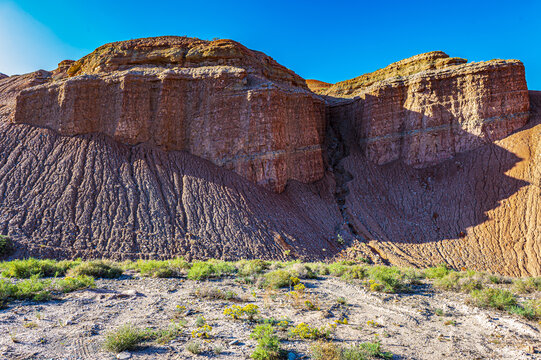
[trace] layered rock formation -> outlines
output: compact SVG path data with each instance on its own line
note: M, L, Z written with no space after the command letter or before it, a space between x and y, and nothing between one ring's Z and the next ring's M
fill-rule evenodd
M351 123L354 136L366 157L377 164L383 164L399 159L409 165L424 166L450 158L457 153L473 149L502 138L525 125L529 117L529 100L523 65L519 60L494 60L486 62L456 65L459 61L454 58L442 58L442 52L425 54L391 65L375 75L368 75L354 79L344 85L336 84L326 90L326 94L336 97L345 95L349 97L355 95L355 99L344 104L330 106L329 116L341 123ZM434 61L435 70L423 70L433 64L425 59L434 54L440 56ZM386 80L374 81L386 75ZM403 74L391 78L389 74ZM395 73L388 69L399 69Z
M8 77L6 74L0 73L0 79L2 79Z
M352 180L346 184L347 193L343 212L360 242L343 253L351 257L377 254L390 263L405 266L429 266L440 263L445 263L456 269L469 268L517 276L541 275L541 97L538 92L531 92L532 115L529 123L523 128L500 140L457 155L453 158L418 170L399 161L379 166L370 161L352 144L349 155L342 160L342 164Z
M371 73L364 74L358 77L348 80L339 82L331 86L315 88L314 91L322 95L328 95L342 97L352 97L362 93L362 89L384 80L397 77L399 78L408 76L428 70L435 70L466 63L466 59L454 57L450 57L445 53L441 51L435 51L427 53L421 54L390 64L386 67ZM307 84L311 87L311 82Z
M541 275L540 131L541 95L527 91L522 63L510 59L469 64L440 52L426 53L391 65L379 71L335 85L304 80L266 56L227 39L213 42L171 36L108 44L77 61L63 61L55 71L0 78L0 232L15 240L18 256L149 258L177 256L232 259L246 257L323 259L338 256L362 256L381 263L427 266L445 262L456 268L466 267L515 275ZM270 193L253 182L278 192ZM335 240L339 233L347 245Z
M324 102L307 90L304 80L262 53L252 51L231 40L208 41L178 37L163 37L106 44L77 62L61 62L46 85L26 89L18 95L12 121L45 127L64 135L102 133L120 142L131 145L146 143L168 150L184 150L232 170L244 177L277 192L282 192L289 179L305 182L312 182L323 177L322 145L324 137Z

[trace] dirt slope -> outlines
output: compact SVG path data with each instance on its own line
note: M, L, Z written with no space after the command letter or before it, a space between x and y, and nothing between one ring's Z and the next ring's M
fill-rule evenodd
M374 251L393 264L410 264L420 266L445 262L456 268L488 269L498 272L513 275L541 274L541 141L540 92L531 92L532 116L529 124L502 140L456 156L452 159L431 167L417 169L395 162L381 166L368 162L353 143L350 155L343 160L343 167L351 173L353 180L345 184L349 192L345 201L346 214L359 238L369 241L369 246L363 244L357 247L369 255Z
M99 135L64 137L55 134L51 131L26 125L16 125L3 122L0 126L0 153L7 155L0 158L0 233L9 234L17 241L18 255L31 255L62 257L169 257L179 255L202 257L233 258L245 257L284 258L283 251L314 257L323 257L322 247L332 251L334 242L328 243L340 218L325 180L313 185L303 185L293 182L283 194L275 194L209 162L183 152L166 152L146 146L129 147Z

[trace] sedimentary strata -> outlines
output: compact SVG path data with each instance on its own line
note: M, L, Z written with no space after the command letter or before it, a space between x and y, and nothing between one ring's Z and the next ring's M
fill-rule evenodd
M358 144L367 158L377 164L383 164L396 160L415 166L424 166L450 158L457 154L503 138L526 124L529 117L529 97L522 63L514 60L494 60L486 62L447 66L434 70L427 70L408 76L396 76L374 83L368 87L355 88L355 98L344 104L330 106L329 116L339 122L352 124L352 130Z
M325 108L322 100L308 91L303 79L262 53L252 51L233 41L220 40L211 42L195 39L175 37L164 37L107 44L77 62L62 62L45 85L25 89L18 95L12 121L49 128L60 134L69 136L93 133L101 133L128 145L146 143L168 150L183 150L235 171L242 176L275 192L282 192L289 179L309 183L322 178L324 169L322 154Z
M321 259L339 256L368 258L375 262L405 265L433 265L445 262L456 268L467 267L515 275L541 275L540 147L541 95L527 90L523 65L517 60L497 60L469 64L440 52L422 54L348 81L332 84L305 80L263 54L229 40L207 41L174 36L107 44L78 61L62 61L56 70L0 78L0 233L10 235L16 243L16 256L93 257L129 258L177 256L232 259L248 257Z

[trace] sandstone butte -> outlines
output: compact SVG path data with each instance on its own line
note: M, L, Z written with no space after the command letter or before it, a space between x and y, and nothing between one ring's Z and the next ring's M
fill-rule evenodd
M16 243L16 256L140 258L162 258L182 255L190 259L214 257L225 259L250 258L287 259L368 258L377 263L424 266L446 263L458 269L463 267L512 275L541 275L540 141L541 93L527 90L524 65L518 60L496 60L474 63L438 51L414 56L369 74L335 84L305 80L261 52L250 50L231 40L206 41L187 37L159 37L106 44L78 61L62 61L56 70L0 78L0 233L9 235ZM346 244L336 241L340 234Z

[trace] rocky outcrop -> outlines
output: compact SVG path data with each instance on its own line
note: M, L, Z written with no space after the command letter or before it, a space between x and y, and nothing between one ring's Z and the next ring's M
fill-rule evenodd
M2 79L8 77L6 74L0 73L0 79Z
M340 123L351 123L352 135L367 158L377 164L383 164L397 160L413 166L424 166L442 161L460 153L503 138L526 124L529 117L529 100L523 64L515 60L494 60L486 62L456 65L450 65L444 61L437 63L440 68L418 72L412 75L393 77L362 87L366 82L358 80L359 87L350 87L346 93L357 96L352 100L336 104L336 99L330 108L328 115ZM342 88L333 88L325 92L339 97L342 93ZM408 60L413 69L423 68ZM451 58L451 64L458 62Z
M142 258L164 258L182 255L190 259L207 258L323 259L338 256L352 258L364 257L380 263L426 266L445 262L458 269L464 267L516 275L541 275L540 145L541 93L527 91L522 63L510 59L468 64L439 52L423 54L361 77L334 85L304 80L265 55L228 40L212 41L171 37L108 44L78 61L62 61L56 70L0 79L0 233L14 238L18 256ZM253 182L276 191L270 193Z
M398 77L405 77L428 70L433 70L445 68L455 65L463 64L468 61L462 58L452 57L441 51L433 51L408 58L391 64L386 67L371 73L368 73L352 79L339 82L331 86L316 88L313 91L319 94L340 97L353 97L362 93L362 89L387 79Z
M322 149L324 134L325 110L323 101L307 90L304 80L262 53L252 51L231 40L208 41L178 37L163 37L107 44L76 62L62 61L48 84L26 89L18 95L11 121L49 128L61 134L70 136L92 133L101 133L128 145L146 143L168 150L184 150L231 170L252 181L276 192L283 191L289 179L309 183L322 178L324 171Z
M456 269L467 268L517 276L541 275L541 158L541 105L539 92L531 92L532 114L530 122L524 127L502 139L456 155L452 158L431 166L417 169L400 162L378 165L370 161L353 145L349 155L341 161L352 180L346 184L348 191L344 205L344 210L353 230L360 242L343 253L353 258L358 256L371 257L375 254L390 264L422 267L445 263Z
M43 70L40 70L35 72L23 75L17 75L0 79L0 121L5 121L10 117L11 117L15 109L17 96L24 90L28 88L49 82L51 77L51 73Z
M313 79L306 79L306 84L310 90L316 93L321 93L332 85L332 84L317 80Z

